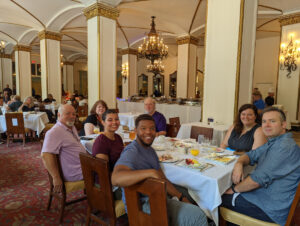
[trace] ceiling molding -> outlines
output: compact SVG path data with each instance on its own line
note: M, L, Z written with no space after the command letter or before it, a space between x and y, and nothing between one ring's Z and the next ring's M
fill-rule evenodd
M87 49L87 46L83 43L77 39L67 34L63 33L62 34L68 37L77 42ZM64 41L63 39L62 41Z
M190 25L188 33L190 34L193 24L197 14L200 4L202 1L203 0L198 0L198 3L195 11Z
M3 58L12 59L12 54L10 54L0 53L0 58Z
M122 49L120 54L123 55L128 55L126 54L134 55L138 55L138 51L136 49L130 48L126 48L128 49Z
M8 22L2 22L4 21L0 22L0 24L4 24L15 25L24 27L29 28L33 28L33 27L21 24L14 23Z
M300 23L300 14L299 12L297 13L288 15L280 17L279 20L280 26L284 26L293 24Z
M92 18L97 16L101 16L116 20L119 16L119 12L120 13L118 9L113 7L108 6L100 3L96 3L88 7L83 10L84 14L85 15L87 20L91 19Z
M22 9L30 15L35 19L42 25L45 30L46 28L46 26L40 21L42 20L40 20L29 11L25 8L19 4L14 1L15 0L11 0L11 2L12 2L16 5Z
M17 40L5 32L4 31L0 31L0 33L2 33L10 38L15 41L15 45L16 44L19 42Z
M256 31L262 32L266 32L279 33L280 35L280 31L276 31L266 30L258 30Z
M87 26L83 27L72 27L64 28L60 31L64 31L72 29L87 29ZM74 31L69 31L72 32ZM76 32L75 30L74 32Z
M280 18L275 18L270 20L266 22L265 22L257 27L257 29L259 29L269 23L275 21L279 19Z
M14 48L15 51L20 51L31 52L32 48L30 46L22 45L15 45Z
M39 31L38 36L39 40L48 39L59 41L61 41L62 37L62 34L55 32L44 30L40 32Z
M28 34L32 32L33 32L37 33L33 35L33 36L28 43L30 45L35 38L36 36L37 38L37 34L38 32L35 28L31 28L33 29L27 30L19 37L19 42L23 42L21 40Z
M146 27L142 27L128 26L122 26L123 30L124 28L127 29L141 29L150 31L150 27L144 28ZM176 34L173 32L171 32L169 31L156 29L157 32L163 32L172 34Z
M258 7L262 7L270 9L281 12L282 13L284 12L280 9L272 7L265 5L260 5L259 3Z
M193 36L187 36L183 37L177 38L176 43L177 41L177 45L190 44L198 45L199 39Z
M85 59L87 60L87 56L81 56L77 58L72 62L74 63L79 60L84 59Z

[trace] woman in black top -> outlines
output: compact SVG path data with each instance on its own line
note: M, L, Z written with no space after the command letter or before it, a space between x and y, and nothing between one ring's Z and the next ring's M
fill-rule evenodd
M239 114L237 116L233 125L229 128L223 141L220 148L225 148L229 147L229 148L237 151L238 152L242 151L247 152L260 146L266 143L266 138L262 131L262 130L259 124L260 120L257 109L254 105L250 104L246 104L241 106L239 110Z
M35 109L33 98L30 96L29 96L25 98L23 104L20 106L18 111L26 112L30 111L34 111L34 107Z
M99 131L104 131L104 128L102 122L102 115L108 108L107 109L107 104L102 100L98 100L93 106L90 112L90 114L87 118L83 123L84 128L79 132L79 136L83 136L87 135L94 134L94 129L98 127Z

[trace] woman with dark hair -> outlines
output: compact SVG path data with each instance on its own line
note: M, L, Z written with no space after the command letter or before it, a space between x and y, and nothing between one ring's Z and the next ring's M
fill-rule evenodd
M79 133L79 136L82 136L94 134L94 130L96 129L100 131L100 132L104 131L104 129L102 121L102 115L108 108L107 109L107 105L103 100L99 100L97 101L96 101L92 108L90 112L90 114L87 118L83 123L83 127L84 126Z
M106 160L109 162L110 170L112 172L115 164L119 158L121 153L122 152L124 147L122 138L117 134L115 133L118 129L120 125L118 114L115 110L111 109L108 109L107 111L103 113L102 117L102 121L104 126L104 132L96 138L95 143L94 141L92 152L93 156Z
M266 138L260 126L260 117L258 113L257 108L252 104L245 104L240 107L238 115L236 117L234 124L229 128L223 141L220 148L225 148L229 147L231 149L236 150L236 152L247 152L260 146L266 143Z

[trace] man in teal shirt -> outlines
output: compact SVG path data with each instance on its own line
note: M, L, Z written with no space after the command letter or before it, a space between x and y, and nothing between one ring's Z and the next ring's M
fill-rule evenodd
M235 165L232 175L233 186L226 191L222 198L223 202L222 205L237 212L265 221L277 223L281 225L285 225L290 208L300 180L300 149L292 137L292 133L286 133L286 119L284 113L276 108L272 107L264 110L262 114L262 128L264 133L268 138L268 142L256 149L251 151L240 157ZM251 165L257 164L256 169L247 177L243 179L243 167L250 164Z

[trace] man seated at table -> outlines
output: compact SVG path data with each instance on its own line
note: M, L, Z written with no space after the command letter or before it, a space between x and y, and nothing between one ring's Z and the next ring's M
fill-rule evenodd
M166 135L166 120L163 114L160 113L156 111L156 109L155 104L156 104L154 99L150 97L147 97L144 101L144 108L146 113L152 116L155 122L156 130L156 136L162 135Z
M83 179L81 167L79 157L79 152L85 152L84 148L81 144L75 126L74 126L76 115L75 109L70 105L61 105L58 110L58 121L46 134L42 150L42 159L44 164L46 168L53 178L54 190L56 192L60 192L62 188L62 181L59 175L58 165L57 167L55 155L59 154L63 174L66 181L77 181Z
M222 205L230 209L260 220L271 222L275 222L283 226L287 219L288 213L300 180L300 149L292 137L292 133L286 133L286 118L283 112L276 108L272 107L264 110L262 114L262 128L264 133L269 139L267 143L247 153L240 157L235 165L232 175L233 186L226 191L222 198L223 202ZM243 166L257 164L256 169L247 177L243 180ZM236 198L234 193L240 193Z
M117 186L124 187L130 186L140 182L148 178L155 178L164 180L167 184L167 192L171 197L175 197L175 199L167 199L167 205L169 221L169 225L193 225L198 226L203 225L207 225L207 220L205 214L198 206L189 203L194 201L188 196L187 190L179 186L176 188L173 184L169 182L161 169L157 155L151 145L155 137L155 122L153 118L147 114L139 115L135 122L135 131L138 138L125 148L115 166L112 176L112 184ZM149 200L144 200L142 208L145 212L149 212L150 208L149 204ZM123 190L123 202L126 203L125 196ZM177 189L183 190L180 193Z
M12 100L12 101L6 108L6 109L11 111L14 112L18 111L19 107L23 104L19 95L15 95Z
M260 115L265 107L265 104L262 98L262 94L258 91L256 93L255 91L252 95L253 101L253 105L255 105L257 107L258 111L258 112Z

